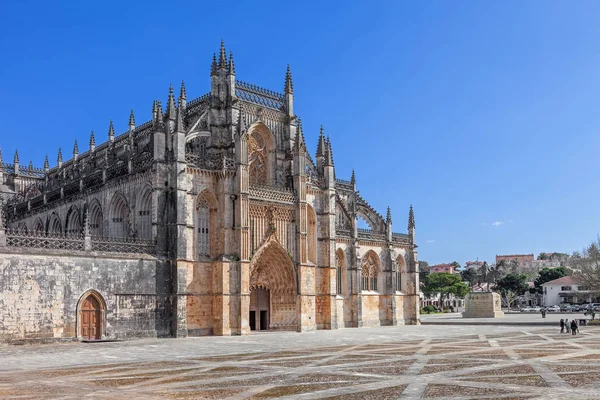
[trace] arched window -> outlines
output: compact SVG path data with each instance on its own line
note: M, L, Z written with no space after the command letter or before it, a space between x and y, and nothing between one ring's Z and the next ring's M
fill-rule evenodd
M196 208L196 241L197 255L199 258L210 257L214 254L216 245L215 241L216 233L216 201L211 193L207 190L204 190L198 197Z
M117 192L113 197L111 201L109 217L109 236L122 238L128 236L128 226L129 208L124 196Z
M399 255L396 260L396 290L398 291L402 291L402 277L406 271L406 263L404 257L405 256Z
M309 261L316 265L317 261L316 256L317 238L317 234L316 215L314 209L309 205L307 208L308 236L307 234L308 259Z
M62 225L59 216L54 211L50 216L48 222L48 230L47 230L49 235L61 235L62 233Z
M88 217L89 215L89 222L88 220L90 230L93 237L103 237L103 222L104 224L102 208L100 204L97 200L93 200L89 206Z
M248 138L248 153L249 175L250 184L261 184L265 185L269 183L268 153L269 149L268 143L267 134L258 129L254 129L250 134Z
M367 291L378 291L378 280L379 268L378 257L373 251L369 251L363 258L362 263L362 270L361 274L362 280L362 290Z
M139 238L144 239L152 239L152 217L151 213L152 199L152 193L150 188L146 188L141 196L140 201L138 206L137 225L137 234Z
M17 226L17 232L20 234L27 234L28 232L27 226L26 226L25 222L19 222Z
M342 251L338 250L336 253L335 263L336 269L336 294L341 295L343 294L343 286L344 256Z
M69 210L67 214L66 225L66 229L65 233L69 236L79 236L82 232L82 226L78 208L73 205Z
M45 231L43 222L42 222L41 218L38 217L34 222L32 229L33 233L37 235L45 234L44 233Z

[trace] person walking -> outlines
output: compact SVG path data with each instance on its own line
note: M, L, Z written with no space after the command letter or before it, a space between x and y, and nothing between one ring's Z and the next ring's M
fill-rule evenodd
M572 335L576 335L577 333L578 327L575 319L571 320L571 329Z
M561 334L564 333L565 325L565 323L563 319L560 319L560 328L561 328L560 332Z
M571 331L569 321L568 319L565 319L565 325L566 333L570 333Z

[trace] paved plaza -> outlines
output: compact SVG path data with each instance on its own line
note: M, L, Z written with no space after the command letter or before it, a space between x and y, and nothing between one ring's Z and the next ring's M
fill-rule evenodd
M561 335L557 329L546 326L507 326L430 325L351 329L305 333L264 333L241 337L210 337L179 339L160 339L118 342L33 345L0 345L0 399L258 399L275 398L300 399L392 399L396 398L467 399L600 399L600 327L582 327L579 336Z

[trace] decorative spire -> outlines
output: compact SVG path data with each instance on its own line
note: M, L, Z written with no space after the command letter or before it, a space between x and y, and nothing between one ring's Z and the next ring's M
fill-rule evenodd
M223 40L221 40L221 43L219 61L218 67L219 69L223 69L227 68L227 61L225 45Z
M320 133L319 140L317 148L317 157L324 156L326 148L325 147L325 140L323 126L321 125L320 129Z
M60 168L62 165L63 159L62 154L62 150L60 147L58 150L58 155L57 159L58 167Z
M48 155L46 154L44 163L44 167L43 168L45 172L48 172L49 170L49 162Z
M0 168L3 164L2 151L0 147Z
M176 112L175 103L173 92L173 88L172 84L170 84L167 108L166 112L169 119L174 120L175 120L176 116Z
M228 69L228 73L232 75L235 75L235 68L233 55L232 51L230 51L229 64Z
M216 55L214 52L213 57L213 58L211 66L211 76L212 76L216 75L217 71L217 66Z
M333 166L333 158L330 140L329 136L328 136L325 142L325 160L324 165L327 166Z
M410 230L415 228L415 223L413 207L414 206L410 205L409 215L408 224L408 228L409 232Z
M290 67L290 66L288 63L286 73L284 90L285 94L293 94L293 85L291 72Z
M19 163L19 160L18 149L16 149L14 157L14 160L13 160L16 167Z
M114 140L114 135L115 137L113 122L111 118L109 125L108 137L110 142L113 142Z
M152 112L152 121L154 121L156 120L157 106L157 101L155 100L153 101Z
M350 180L351 184L355 184L356 182L355 174L355 170L353 168L352 171L351 178Z
M30 161L28 167L29 170L32 171L34 167L33 168L33 164L31 160Z
M331 160L331 164L332 166L336 165L334 163L333 150L330 138L328 135L327 138L328 147L330 155L329 156Z
M176 118L175 131L178 132L185 132L185 131L183 123L183 110L181 104L177 109Z
M156 103L156 119L159 124L163 122L163 117L162 104L160 100L157 100Z
M387 209L386 220L386 224L388 224L392 223L391 210L390 206L388 206Z
M182 80L180 92L178 101L179 105L180 106L184 108L186 107L186 99L187 101L186 95L186 91L184 81Z
M77 140L74 141L73 154L73 158L76 159L79 153L78 149L78 145Z
M135 120L134 113L133 109L130 110L129 123L129 130L132 131L135 129Z
M295 146L298 152L300 153L300 149L305 148L305 141L302 128L302 123L300 118L298 118L297 123L297 133Z
M91 151L93 152L95 149L95 137L93 129L90 134L90 138L89 142L90 150Z

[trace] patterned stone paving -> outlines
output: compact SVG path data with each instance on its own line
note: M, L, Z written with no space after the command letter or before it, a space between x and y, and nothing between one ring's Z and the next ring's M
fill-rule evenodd
M42 368L29 367L18 370L0 370L0 398L5 399L164 399L266 399L275 398L298 399L358 399L362 400L406 398L423 399L600 399L600 328L588 328L577 336L557 334L556 329L531 327L512 330L500 334L486 333L448 337L441 332L418 340L398 340L388 336L362 344L351 344L329 347L288 345L288 349L200 357L195 353L172 360L94 363L82 365L77 362L78 355L85 355L86 348L65 347L65 354L73 350L73 359L62 359L64 367ZM292 337L301 341L300 334ZM98 346L94 351L103 352ZM39 346L42 353L46 347Z

